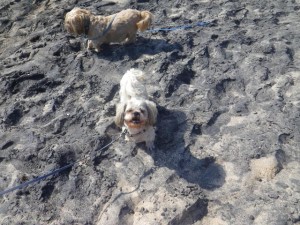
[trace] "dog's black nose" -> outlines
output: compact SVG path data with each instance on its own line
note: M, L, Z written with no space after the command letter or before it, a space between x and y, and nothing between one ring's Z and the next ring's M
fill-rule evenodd
M140 113L139 112L135 112L132 114L136 117L140 115Z

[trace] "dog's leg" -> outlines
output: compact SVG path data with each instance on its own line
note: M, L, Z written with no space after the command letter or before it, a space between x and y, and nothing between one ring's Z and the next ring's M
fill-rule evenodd
M146 141L146 145L147 149L152 151L153 149L154 151L155 146L154 145L154 141L152 140L150 141Z
M88 40L88 44L87 49L90 50L95 49L96 52L100 52L101 50L101 46L100 48L101 43L96 43L90 40Z
M131 44L135 42L136 40L136 33L130 33L132 34L128 34L127 37L127 38L125 42L127 44Z
M149 128L146 135L147 135L147 137L145 141L147 149L152 151L155 147L154 143L155 139L155 128L153 127L149 127Z
M90 40L88 40L87 49L90 50L94 48L93 42Z
M94 43L95 49L96 52L100 52L101 50L101 46L103 42L101 41L96 41L98 42Z

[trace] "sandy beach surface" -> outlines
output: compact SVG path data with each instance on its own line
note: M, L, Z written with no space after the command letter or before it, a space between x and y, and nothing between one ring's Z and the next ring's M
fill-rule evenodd
M179 0L175 1L147 0L96 1L86 0L1 0L0 5L0 192L56 169L81 160L62 172L25 187L0 196L0 225L238 225L285 225L300 224L300 18L300 0L254 0L250 1L234 0ZM109 15L128 8L151 11L154 15L153 29L192 25L190 29L138 33L136 43L127 45L119 44L104 45L101 52L87 50L87 40L83 37L75 37L67 33L63 25L64 15L76 6L87 9L98 15ZM154 151L148 151L143 143L136 145L121 138L108 147L103 149L106 144L119 137L121 130L114 125L115 107L119 100L119 82L124 73L131 68L138 68L146 72L146 85L151 99L157 103L158 111L157 131ZM200 22L206 22L206 26L196 26Z

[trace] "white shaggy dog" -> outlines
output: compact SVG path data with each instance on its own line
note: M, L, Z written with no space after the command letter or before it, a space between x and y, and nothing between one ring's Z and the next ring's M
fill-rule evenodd
M144 74L142 71L135 69L130 69L125 73L120 82L120 102L117 107L116 112L115 123L124 130L125 128L127 131L126 136L126 140L134 141L136 143L145 142L148 149L152 150L154 147L155 134L155 130L154 126L156 122L157 116L157 111L156 104L148 99L148 95L145 87L143 83L144 78Z

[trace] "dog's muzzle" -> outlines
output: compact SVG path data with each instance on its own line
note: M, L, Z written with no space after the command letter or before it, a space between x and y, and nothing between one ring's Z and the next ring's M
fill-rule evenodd
M138 112L133 112L133 114L131 122L135 124L139 124L141 122L140 119L140 113Z

